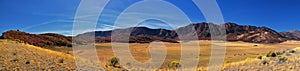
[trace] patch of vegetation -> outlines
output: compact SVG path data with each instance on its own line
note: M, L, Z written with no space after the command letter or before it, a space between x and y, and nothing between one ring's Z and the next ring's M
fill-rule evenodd
M11 60L14 62L17 62L18 60L19 59L15 58Z
M262 64L265 64L263 65L268 64L269 64L269 61L267 60L262 60Z
M271 51L269 51L266 55L266 57L276 57L277 56L275 52Z
M64 63L64 59L59 59L58 62L60 63Z
M295 53L297 51L293 50L289 50L289 53Z
M13 51L13 55L16 55L15 51L14 53Z
M179 68L181 66L179 62L177 61L171 61L169 65L171 68Z
M110 60L110 65L112 65L113 67L117 67L116 66L119 62L119 58L115 57L112 57Z
M282 55L283 53L278 51L277 50L276 55Z
M283 62L287 61L288 58L284 56L278 56L279 62Z
M257 56L257 59L262 59L263 56L259 55L261 56Z
M30 64L30 60L28 60L24 63L26 64Z
M292 54L288 53L285 53L286 56L290 56Z

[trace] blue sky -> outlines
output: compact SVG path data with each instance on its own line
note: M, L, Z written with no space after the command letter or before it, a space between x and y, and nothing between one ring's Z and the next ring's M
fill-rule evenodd
M57 33L67 35L72 35L72 29L74 17L76 13L78 5L80 4L80 0L0 0L0 33L4 32L8 30L19 29L22 31L33 33ZM234 22L243 25L266 26L280 32L282 31L295 30L300 30L300 14L300 4L300 0L217 0L219 6L223 15L225 22ZM97 30L109 30L113 28L112 24L113 25L119 15L129 6L140 0L111 0L105 8L99 18L100 19L97 25ZM181 9L193 23L206 21L204 17L192 1L184 0L166 0ZM149 20L142 22L145 26L149 26L153 28L163 28L172 29L166 26L165 26L163 22L154 20ZM146 23L156 23L156 25L150 25ZM129 23L128 21L123 23Z

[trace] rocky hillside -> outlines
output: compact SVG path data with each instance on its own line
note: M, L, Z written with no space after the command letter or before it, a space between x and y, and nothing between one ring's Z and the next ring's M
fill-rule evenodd
M119 29L112 31L102 31L90 32L78 35L77 38L83 37L87 38L93 36L94 33L95 35L95 41L98 42L110 42L111 40L112 35L113 31L115 33L113 37L117 39L116 41L122 42L137 43L149 43L153 41L160 40L158 41L170 42L177 43L177 41L173 38L177 38L177 34L173 31L164 29L152 29L145 27L131 27L133 28ZM129 40L130 41L126 41L126 35L130 36L129 37L129 38L127 37Z
M291 40L300 40L300 31L294 30L292 30L288 32L280 32L280 34L287 38Z
M72 39L71 37L67 37L62 35L52 33L38 34L30 34L28 33L15 30L12 30L5 32L2 34L2 38L15 40L20 42L24 42L29 44L42 47L53 46L66 46L71 47L72 45Z
M230 41L241 41L255 43L278 43L283 42L289 39L293 39L295 38L289 38L269 28L265 27L260 27L245 25L240 25L233 23L227 23L219 25L216 25L211 23L207 23L203 22L203 23L192 24L182 27L179 28L175 30L157 29L152 29L145 27L134 27L130 28L113 30L116 34L117 35L113 37L118 37L118 39L124 39L126 34L127 33L131 33L129 37L129 42L149 43L156 40L170 42L175 42L180 41L178 37L179 37L177 33L179 32L184 35L181 36L184 37L188 37L196 34L191 32L191 28L194 28L196 31L197 36L198 34L198 40L209 40L211 39L211 35L209 27L209 25L213 25L214 27L218 28L221 26L225 26L226 28L227 40ZM109 42L111 41L111 37L112 31L95 31L95 33L94 32L90 32L78 35L77 37L81 37L83 36L87 37L91 37L94 33L96 38L96 42ZM218 37L225 37L223 36L215 36ZM295 39L297 40L299 40L300 39ZM129 31L132 30L132 32ZM124 40L119 40L122 41Z

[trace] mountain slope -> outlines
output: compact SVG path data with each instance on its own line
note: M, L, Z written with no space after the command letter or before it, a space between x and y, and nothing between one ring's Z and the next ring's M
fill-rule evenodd
M271 29L266 27L260 27L245 25L238 25L234 23L227 23L219 25L208 23L203 22L203 23L192 24L182 27L179 28L175 30L157 29L152 29L145 27L133 27L124 29L120 29L109 31L95 31L96 42L110 42L111 40L111 35L112 31L116 32L115 37L121 41L125 42L126 38L125 40L126 33L131 33L129 37L129 42L148 43L156 40L170 42L175 42L180 41L178 37L180 36L176 33L180 32L182 35L179 37L189 37L197 34L198 40L209 40L211 39L211 35L209 27L209 25L211 25L217 28L220 28L221 26L225 26L228 41L241 41L255 43L279 43L287 40L287 38L286 37ZM87 33L81 34L76 37L78 37L82 36L89 37L95 32L89 32ZM196 34L191 31L191 28L194 28L196 30ZM225 37L223 36L215 36L218 37ZM132 32L129 31L132 30ZM221 31L216 31L219 32ZM123 40L120 39L125 39Z
M149 43L156 40L167 42L171 42L176 43L178 42L173 38L176 38L177 36L177 34L170 30L162 29L152 29L145 27L133 27L131 28L121 29L117 29L113 31L105 31L101 31L89 32L82 34L78 35L77 38L88 38L94 35L95 35L95 41L98 42L109 42L111 41L111 37L113 37L117 40L114 40L120 42L138 43ZM128 37L129 41L126 41L126 40ZM112 35L113 32L116 34ZM127 35L127 38L126 37Z
M294 30L292 30L288 32L280 32L281 35L286 37L287 38L291 40L300 40L300 31Z
M38 34L40 35L36 34L31 34L24 32L13 30L9 30L11 31L4 32L2 35L2 37L6 39L10 39L19 41L27 43L33 45L42 47L49 46L66 46L71 47L72 45L72 39L71 37L67 37L62 35L52 33Z

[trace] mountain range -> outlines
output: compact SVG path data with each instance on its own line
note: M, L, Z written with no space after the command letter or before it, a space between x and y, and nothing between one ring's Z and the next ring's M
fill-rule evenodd
M233 23L227 23L218 25L211 23L201 22L203 23L190 24L186 26L175 29L177 30L157 29L153 29L145 27L133 27L122 29L118 29L107 31L96 31L88 32L74 36L73 35L73 39L80 39L80 41L89 42L94 42L89 40L87 40L91 37L95 37L95 42L100 43L105 43L110 42L113 40L110 38L114 37L114 41L120 42L139 43L149 43L155 41L160 41L167 42L178 43L181 41L178 37L188 37L192 36L197 35L196 39L199 40L211 40L211 35L209 27L210 25L216 28L220 28L221 26L225 26L226 34L226 40L229 41L241 41L253 43L280 43L289 40L300 40L300 32L296 30L294 30L286 32L278 32L267 27L261 27L246 25L240 25ZM30 44L38 46L67 46L71 47L72 45L72 37L53 33L37 34L32 34L24 32L17 30L12 30L5 32L2 34L1 38L10 39L21 41ZM191 29L195 29L195 32L192 32ZM223 36L214 36L217 37L225 37ZM217 30L218 33L221 30ZM191 39L189 38L183 38L186 39ZM114 33L114 35L111 34ZM180 35L177 34L182 34ZM128 41L125 40L130 40Z
M90 37L95 34L95 41L98 42L111 42L112 32L115 32L113 37L117 39L122 39L130 37L128 42L137 43L147 43L158 40L161 41L177 43L180 41L179 37L186 37L197 34L198 41L199 40L209 40L211 39L211 35L209 27L209 25L213 25L214 27L219 28L222 26L225 26L226 32L227 37L226 38L227 41L241 41L255 43L280 43L289 40L300 40L300 32L298 31L281 32L277 32L274 30L267 27L259 27L247 25L239 25L235 23L227 23L218 25L211 23L202 22L202 23L191 24L183 27L181 27L175 30L159 29L153 29L145 27L133 27L129 28L112 30L108 31L99 31L89 32L77 35L76 37ZM191 28L194 28L196 32L191 32ZM117 40L120 42L125 42L127 41L121 40ZM184 34L180 36L176 33L179 33ZM127 33L131 33L129 37ZM222 36L215 36L218 37L224 37Z

